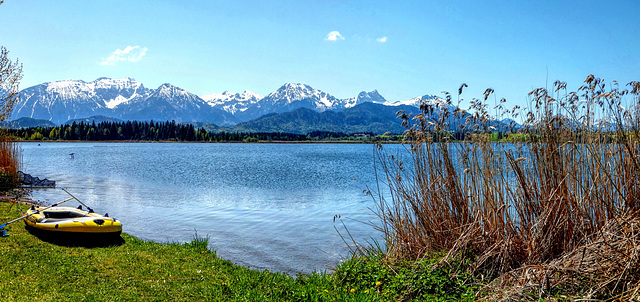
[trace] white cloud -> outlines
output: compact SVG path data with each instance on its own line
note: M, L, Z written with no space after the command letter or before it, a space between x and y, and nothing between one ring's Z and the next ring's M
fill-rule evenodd
M335 41L344 40L344 37L337 31L330 31L332 32L328 33L325 39L327 41Z
M381 37L380 37L376 39L377 42L382 43L386 43L387 41L387 37L385 36Z
M123 50L117 49L107 58L103 59L100 65L115 65L119 61L137 62L141 60L145 55L148 49L146 47L136 46L126 46Z

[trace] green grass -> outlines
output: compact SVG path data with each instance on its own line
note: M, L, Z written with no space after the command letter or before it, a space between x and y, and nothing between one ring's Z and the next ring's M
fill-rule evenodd
M368 262L363 262L361 258L355 258L340 266L338 273L301 275L294 278L285 274L252 270L238 266L217 257L215 252L208 248L209 237L195 234L192 241L182 244L172 243L166 244L144 241L127 234L121 234L125 242L118 246L98 247L94 248L61 246L40 240L26 230L23 222L19 221L7 226L10 237L0 238L0 301L205 301L396 301L409 296L402 292L409 289L406 285L417 286L411 281L402 281L403 276L396 275L373 258ZM0 202L0 224L20 216L17 205ZM383 283L376 285L377 280L371 275L374 271L384 273ZM408 269L401 269L401 274L408 274ZM439 274L435 279L446 281Z
M9 226L10 237L0 238L0 301L48 300L98 301L165 300L255 301L306 300L315 301L342 299L341 294L335 293L330 276L315 274L295 279L283 274L255 271L240 267L217 257L215 253L207 249L206 239L197 236L192 242L184 244L163 244L145 241L126 234L121 235L125 242L123 245L99 248L64 247L42 241L25 230L23 223L17 222ZM7 214L8 204L0 203L2 222L18 216L15 205ZM327 288L332 294L323 291Z
M431 301L474 301L476 291L480 289L480 285L474 282L472 275L466 272L467 264L457 261L452 261L448 263L441 263L442 254L412 262L390 263L386 261L383 253L376 251L364 256L354 257L341 264L334 276L340 280L343 291L356 291L371 294L380 299Z

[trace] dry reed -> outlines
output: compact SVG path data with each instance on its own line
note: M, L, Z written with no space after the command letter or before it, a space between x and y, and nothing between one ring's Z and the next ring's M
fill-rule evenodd
M17 186L19 181L18 171L20 170L21 156L19 147L15 141L8 135L0 134L0 190L6 190L11 189Z
M640 83L628 83L629 89L621 90L615 82L607 89L604 81L590 75L576 92L567 92L566 83L556 81L553 91L541 88L531 91L529 109L504 110L502 99L494 108L499 115L522 120L520 127L507 129L507 137L518 138L511 143L495 143L489 139L492 133L505 128L490 117L487 102L494 90L488 88L482 99L472 99L469 113L456 108L423 104L420 115L412 116L398 112L408 129L405 133L405 145L409 155L405 160L402 154L388 154L382 146L377 149L377 163L385 176L384 183L389 189L389 198L380 193L377 213L382 222L380 229L385 233L387 260L419 260L432 252L447 252L444 262L454 258L474 259L472 269L475 275L486 280L493 280L483 293L492 299L521 299L534 292L537 298L547 297L560 290L588 297L636 298L640 296L640 264L637 256L640 197ZM452 141L452 126L459 133L465 133L465 141ZM577 280L581 286L568 286ZM451 97L447 94L446 102L451 103ZM458 92L459 103L463 87ZM454 122L465 118L465 123Z

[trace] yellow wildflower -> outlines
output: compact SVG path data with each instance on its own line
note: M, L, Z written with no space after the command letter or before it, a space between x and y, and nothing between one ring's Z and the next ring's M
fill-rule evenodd
M355 292L355 290L353 287L350 291L351 293Z
M378 280L375 284L376 286L380 286L382 283L379 281Z

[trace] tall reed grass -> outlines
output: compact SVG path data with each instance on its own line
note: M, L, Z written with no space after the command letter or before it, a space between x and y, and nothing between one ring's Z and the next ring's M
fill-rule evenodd
M14 140L8 135L0 133L0 191L14 188L19 185L19 181L18 171L20 170L21 156L20 148Z
M631 298L640 296L640 215L640 82L631 82L622 88L614 81L611 85L591 74L577 91L568 91L566 83L557 81L551 90L541 88L531 91L528 108L504 109L505 100L490 100L494 91L488 88L481 99L472 99L469 112L456 107L422 104L420 114L413 116L398 112L407 128L404 137L407 154L392 154L379 145L376 163L381 174L381 184L388 188L388 197L381 193L377 196L380 228L385 234L387 261L419 260L434 252L445 252L444 262L457 257L473 260L471 269L476 276L493 281L484 291L489 299L525 298L534 293L537 298L550 296L559 291L567 291L579 296ZM489 112L521 122L505 127L491 118ZM491 133L501 129L505 132L506 141L496 143L490 140ZM465 137L465 141L454 141L453 128ZM458 105L464 87L463 83L458 92ZM451 104L451 96L447 94L446 101ZM464 118L464 123L450 122Z

